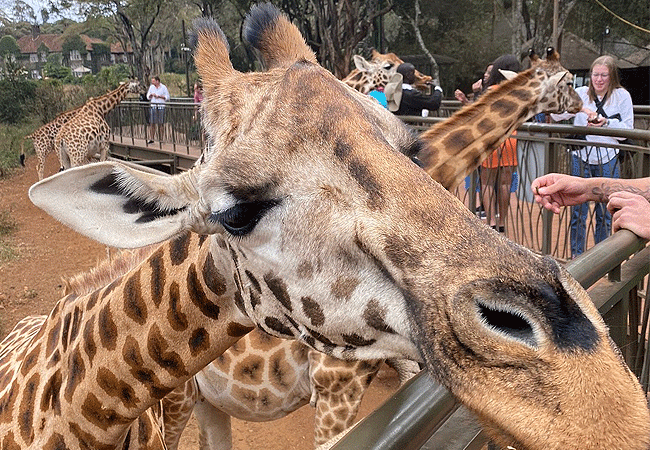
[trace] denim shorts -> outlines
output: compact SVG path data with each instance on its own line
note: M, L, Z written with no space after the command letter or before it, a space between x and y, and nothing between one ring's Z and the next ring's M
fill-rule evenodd
M165 106L163 105L152 105L150 108L150 123L153 124L163 124L164 122Z

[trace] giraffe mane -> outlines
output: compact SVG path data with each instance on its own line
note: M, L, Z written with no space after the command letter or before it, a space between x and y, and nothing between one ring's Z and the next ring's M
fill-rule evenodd
M157 245L152 245L144 247L130 250L126 249L120 251L117 256L99 261L96 266L85 272L79 273L67 278L62 278L63 285L62 292L64 296L69 294L84 295L89 294L109 284L122 276L135 267L153 253Z

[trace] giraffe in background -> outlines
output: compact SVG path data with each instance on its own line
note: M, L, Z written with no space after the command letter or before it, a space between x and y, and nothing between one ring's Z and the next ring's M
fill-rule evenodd
M129 93L138 93L140 89L140 83L136 81L129 81L100 97L89 99L72 118L62 125L54 140L54 148L58 153L62 168L66 169L88 163L96 153L100 152L100 161L105 161L108 154L110 129L105 120L105 115L118 105Z
M37 172L40 181L44 178L44 166L47 155L55 150L55 146L54 141L57 134L61 127L76 115L84 105L64 112L56 116L55 119L40 127L31 134L24 136L23 140L21 144L20 161L21 165L25 166L24 140L28 139L32 139L35 153L38 160L37 165Z
M74 229L111 246L136 247L170 239L134 270L92 295L63 298L22 352L1 352L0 434L4 448L119 448L130 425L142 413L209 363L255 326L279 337L298 339L335 357L351 359L402 358L418 360L482 421L488 435L500 445L531 449L606 448L647 449L650 443L650 416L641 388L612 345L606 327L585 291L552 259L539 257L484 226L455 198L402 154L420 145L401 122L360 93L345 87L321 66L292 23L270 4L254 6L243 27L248 41L262 53L268 72L243 74L232 69L224 35L214 22L204 19L197 21L198 46L195 59L206 89L202 112L211 145L194 169L173 177L157 176L117 163L97 163L62 172L31 187L31 201ZM318 100L306 103L305 93Z

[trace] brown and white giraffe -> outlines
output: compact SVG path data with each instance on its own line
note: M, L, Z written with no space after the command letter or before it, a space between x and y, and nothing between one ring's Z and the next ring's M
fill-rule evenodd
M35 336L17 352L2 351L0 386L0 432L2 448L119 448L130 425L139 415L212 361L255 325L278 337L295 338L336 357L354 359L401 358L422 360L428 371L479 417L489 435L500 445L526 449L604 448L647 449L650 444L650 416L643 392L608 336L608 330L586 292L553 259L540 257L484 226L465 206L402 154L418 144L398 119L326 72L288 19L268 4L254 7L245 22L244 35L263 55L268 72L243 74L232 69L224 35L213 21L197 21L198 44L195 60L206 91L201 111L211 144L200 165L175 177L158 176L115 163L97 163L62 172L31 187L31 201L73 228L110 246L137 247L172 238L134 270L92 295L62 298Z
M436 124L421 135L421 140L424 145L417 155L427 173L446 188L452 190L500 145L507 139L516 128L528 119L541 112L551 112L555 110L578 112L583 104L572 87L573 75L560 65L558 53L552 48L547 48L547 59L531 58L532 63L529 69L519 74L509 73L504 74L510 79L481 96L479 100L465 107L448 119Z
M38 160L37 165L37 172L40 181L44 178L44 170L45 160L48 154L55 151L54 142L56 136L61 127L71 119L84 105L57 115L55 119L40 127L32 133L24 137L21 143L20 162L24 166L25 155L24 150L24 139L31 139L33 142L33 147Z
M393 53L382 54L373 49L370 62L366 60L362 57L357 55L354 56L355 69L350 72L342 81L353 88L365 94L377 87L384 87L395 72L398 66L404 62ZM420 90L428 90L432 82L432 77L421 73L415 70L415 81L413 86Z
M100 153L100 161L105 161L108 153L110 129L105 120L105 115L118 105L129 93L137 93L140 89L139 81L130 81L121 84L115 89L98 98L90 98L71 119L62 125L54 140L54 148L58 152L62 169L79 166L90 162L92 157L98 152Z
M175 389L162 400L162 415L164 424L161 428L147 427L148 431L164 435L164 442L169 450L177 450L181 435L193 411L199 422L201 448L208 450L228 450L232 448L231 429L231 417L254 422L271 421L282 417L309 403L315 408L315 447L324 444L353 424L365 392L379 370L382 360L352 361L341 360L309 348L299 341L278 338L255 329L237 342L180 388ZM128 272L150 254L156 247L149 247L132 251L123 251L88 271L64 280L64 294L89 294ZM420 371L418 365L409 361L388 361L389 365L397 371L402 384ZM143 418L158 417L157 411L151 411Z

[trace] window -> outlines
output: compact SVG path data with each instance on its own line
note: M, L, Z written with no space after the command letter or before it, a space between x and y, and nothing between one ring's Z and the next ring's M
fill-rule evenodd
M70 53L70 60L73 61L79 61L82 59L79 51L77 50L71 50Z
M112 53L110 57L111 59L111 63L114 64L115 64L115 55L113 54Z
M87 61L91 61L92 57L91 58L91 54L92 53L88 52L86 57Z
M38 61L38 55L35 53L31 54L30 55L30 62L33 63L37 63Z
M125 52L125 54L123 54L122 58L124 63L127 63L128 61L128 56Z
M38 70L32 70L31 73L32 78L35 79L41 79L40 74Z
M46 62L47 60L47 53L45 52L41 52L40 57L41 62Z

